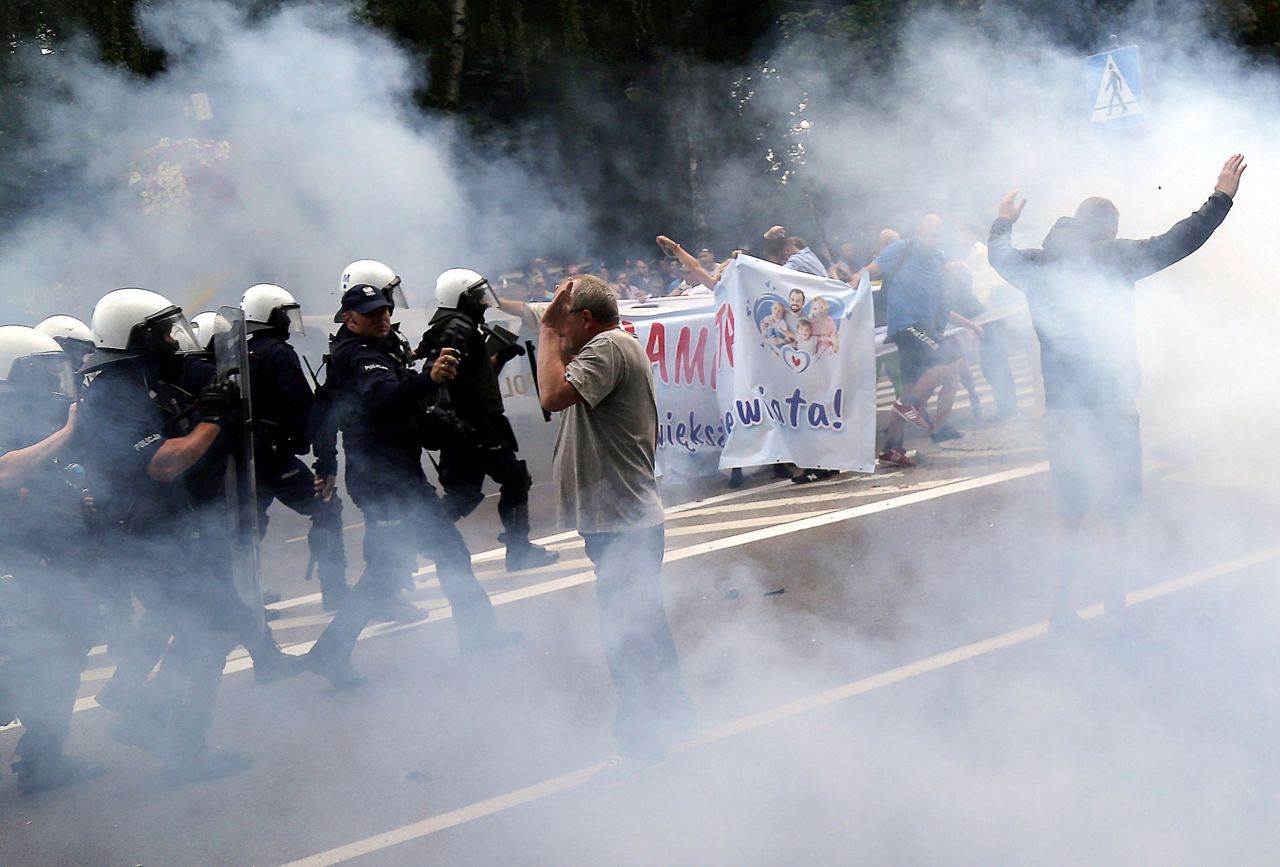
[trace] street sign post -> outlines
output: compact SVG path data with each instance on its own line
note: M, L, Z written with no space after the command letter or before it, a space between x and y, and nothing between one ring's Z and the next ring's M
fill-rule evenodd
M1091 123L1109 126L1126 126L1141 122L1143 113L1143 99L1138 46L1115 48L1086 58L1086 77Z

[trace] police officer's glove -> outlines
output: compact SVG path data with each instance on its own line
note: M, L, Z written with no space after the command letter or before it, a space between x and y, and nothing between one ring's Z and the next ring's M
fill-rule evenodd
M500 371L504 365L512 359L516 357L526 355L526 350L521 345L514 343L503 346L494 354L495 366Z
M214 423L223 427L234 426L238 418L241 400L238 387L233 381L221 380L210 384L199 395L196 406L201 421Z

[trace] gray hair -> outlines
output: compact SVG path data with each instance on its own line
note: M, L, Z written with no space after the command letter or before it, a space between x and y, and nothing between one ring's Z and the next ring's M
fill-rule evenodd
M571 305L572 310L588 310L596 320L604 324L611 324L617 322L619 318L617 297L608 284L598 277L590 275L572 277L573 283Z

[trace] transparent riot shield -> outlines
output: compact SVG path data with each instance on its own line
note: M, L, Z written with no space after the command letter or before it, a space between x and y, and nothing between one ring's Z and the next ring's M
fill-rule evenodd
M240 425L228 439L228 463L226 471L226 504L230 536L234 584L237 595L261 627L265 624L259 565L259 538L251 399L247 334L243 312L237 307L220 307L215 315L213 342L218 381L231 381L237 385L240 397Z

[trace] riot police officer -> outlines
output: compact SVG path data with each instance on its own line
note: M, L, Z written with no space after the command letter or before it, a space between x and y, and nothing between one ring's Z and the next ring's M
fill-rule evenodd
M101 706L117 710L126 709L131 697L144 687L150 673L166 652L169 641L170 621L164 609L145 611L138 622L131 624L130 650L117 666L114 674L98 693L97 700ZM264 684L301 672L301 660L282 651L266 622L270 617L259 618L246 604L235 622L235 633L252 658L255 683ZM198 395L216 381L217 367L213 345L215 332L221 327L230 329L230 325L214 312L204 312L191 319L191 325L199 348L181 347L178 385L170 391L188 403L191 395ZM195 507L212 515L223 508L227 495L225 483L231 437L219 437L211 447L184 475L187 491ZM116 608L129 608L128 589L124 589L123 600L118 592L112 599ZM261 505L256 501L249 507L256 511Z
M333 389L334 413L343 435L347 491L365 516L365 571L343 605L307 656L311 667L341 688L359 681L349 665L350 653L362 628L398 590L403 576L412 570L420 551L436 561L440 584L451 605L462 650L475 650L513 642L518 636L498 630L494 608L471 569L469 551L422 470L426 405L437 396L439 384L452 376L456 361L451 353L441 353L427 374L416 372L404 362L390 336L393 303L389 293L400 281L388 265L365 259L344 268L340 314L343 324L332 340L328 387Z
M482 482L487 475L500 485L498 512L504 531L498 537L505 545L507 570L529 569L556 562L558 555L530 542L528 494L533 483L525 462L517 457L518 443L505 413L498 377L499 367L515 352L523 352L515 342L492 352L486 344L483 313L488 306L489 283L481 274L458 267L441 273L436 283L437 308L417 350L418 357L432 359L444 346L459 349L457 376L448 386L453 409L475 432L474 436L442 444L438 474L445 493L444 502L455 521L469 514L483 501Z
M0 637L0 658L7 657L0 671L0 725L19 717L25 730L15 749L18 788L24 793L42 791L90 779L104 772L100 764L63 755L83 666L93 639L96 606L86 576L88 531L82 485L67 458L76 420L72 363L54 339L29 327L0 326L0 576L0 614L8 623Z
M247 757L210 751L206 743L226 654L236 643L235 632L244 608L235 596L230 570L230 536L225 505L209 494L195 497L193 472L214 449L225 428L235 430L239 397L223 382L214 382L195 399L180 387L184 367L178 350L198 345L180 308L156 293L130 287L106 294L93 309L92 325L97 349L85 368L96 375L86 389L74 443L88 473L98 527L98 559L125 581L153 619L160 618L171 641L156 677L128 698L122 718L108 729L114 739L149 750L164 761L162 776L171 784L227 776L248 767ZM200 485L207 488L217 476L216 472L198 473ZM154 649L146 646L140 652L144 665ZM129 665L128 652L119 665Z
M35 326L35 330L52 338L57 342L70 361L74 370L79 370L95 348L91 329L83 322L73 316L60 314L48 317Z
M265 534L268 508L274 498L311 520L308 542L321 587L323 609L336 611L346 593L346 562L342 532L342 500L335 494L325 497L317 490L315 474L298 457L311 451L310 426L314 399L297 354L288 341L290 332L303 333L300 306L289 292L275 284L252 285L244 294L241 303L249 336L252 411L255 424L255 460L260 531Z

